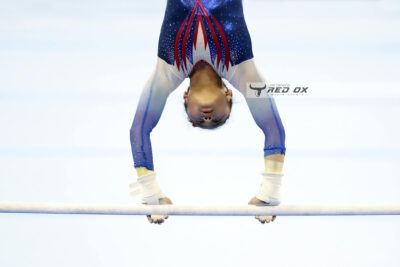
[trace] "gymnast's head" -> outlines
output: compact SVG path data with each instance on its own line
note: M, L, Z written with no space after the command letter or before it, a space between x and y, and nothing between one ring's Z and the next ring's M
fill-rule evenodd
M194 127L199 127L205 129L214 129L224 124L228 118L229 118L232 106L232 91L227 88L219 76L212 67L205 63L202 62L197 64L190 76L190 86L184 94L184 106L189 120Z

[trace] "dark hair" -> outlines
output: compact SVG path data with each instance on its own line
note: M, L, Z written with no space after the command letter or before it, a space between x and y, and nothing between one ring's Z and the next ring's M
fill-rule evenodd
M228 117L224 120L222 122L222 120L217 124L214 125L210 127L205 127L201 125L203 124L197 123L193 121L188 117L189 122L193 125L193 126L202 128L203 129L215 129L221 126L226 122L229 117L229 114ZM229 108L229 112L231 112L232 106L232 97L228 102ZM185 100L184 102L184 106L186 114L187 112L187 104ZM226 88L227 88L225 84L225 83L222 82L223 86ZM186 92L189 92L190 88L190 86L189 86Z

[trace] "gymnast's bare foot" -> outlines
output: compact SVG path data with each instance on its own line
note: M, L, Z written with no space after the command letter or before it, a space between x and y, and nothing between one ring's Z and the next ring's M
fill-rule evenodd
M147 218L150 223L161 224L168 218L168 215L147 215ZM159 201L160 205L168 205L173 204L171 200L169 198L165 197L166 198L160 198Z
M254 217L261 222L263 224L271 222L275 220L276 218L276 216L260 216L258 215ZM259 198L253 197L248 203L249 205L264 206L269 206L269 204L268 203L258 199Z

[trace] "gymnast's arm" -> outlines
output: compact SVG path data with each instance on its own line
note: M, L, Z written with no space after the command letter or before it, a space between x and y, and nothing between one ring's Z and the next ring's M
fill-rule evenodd
M265 136L264 151L264 157L272 155L279 156L283 156L286 150L285 145L285 131L283 126L274 100L272 97L256 98L249 98L246 94L246 89L247 83L260 82L267 84L266 81L261 74L258 69L253 58L234 66L234 70L232 76L228 78L229 82L244 95L245 98L251 113L256 123L263 132Z
M184 79L184 77L181 73L177 72L173 66L168 64L163 60L157 57L157 64L153 72L142 91L140 99L137 107L136 112L130 132L131 147L134 161L134 165L137 171L139 177L154 171L150 134L152 130L157 124L160 118L169 94L177 88Z

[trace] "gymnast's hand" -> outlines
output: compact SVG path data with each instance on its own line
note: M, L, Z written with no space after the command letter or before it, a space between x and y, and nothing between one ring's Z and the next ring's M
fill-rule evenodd
M262 182L260 186L259 192L249 201L248 205L265 206L276 206L280 204L280 190L281 182L283 174L281 173L276 173L265 171L262 173ZM276 216L260 216L258 215L254 217L263 224L266 222L268 223L275 220Z
M150 171L143 167L136 168L139 177L136 182L133 183L129 186L132 188L140 188L130 193L132 197L141 194L141 200L142 204L147 205L164 205L173 204L171 200L167 197L165 195L161 190L156 178L156 174L154 171ZM164 220L168 218L168 215L155 215L147 215L147 218L150 223L160 224L164 222Z
M258 215L254 217L261 222L263 224L271 222L275 220L276 218L276 216L262 216ZM258 199L257 197L253 197L248 203L249 205L264 206L269 206L269 203L263 201Z
M150 223L161 224L165 221L164 220L168 219L168 215L147 215L147 218ZM169 205L173 204L171 200L167 197L164 197L159 199L159 204L162 205ZM147 205L147 203L143 203L146 205Z

